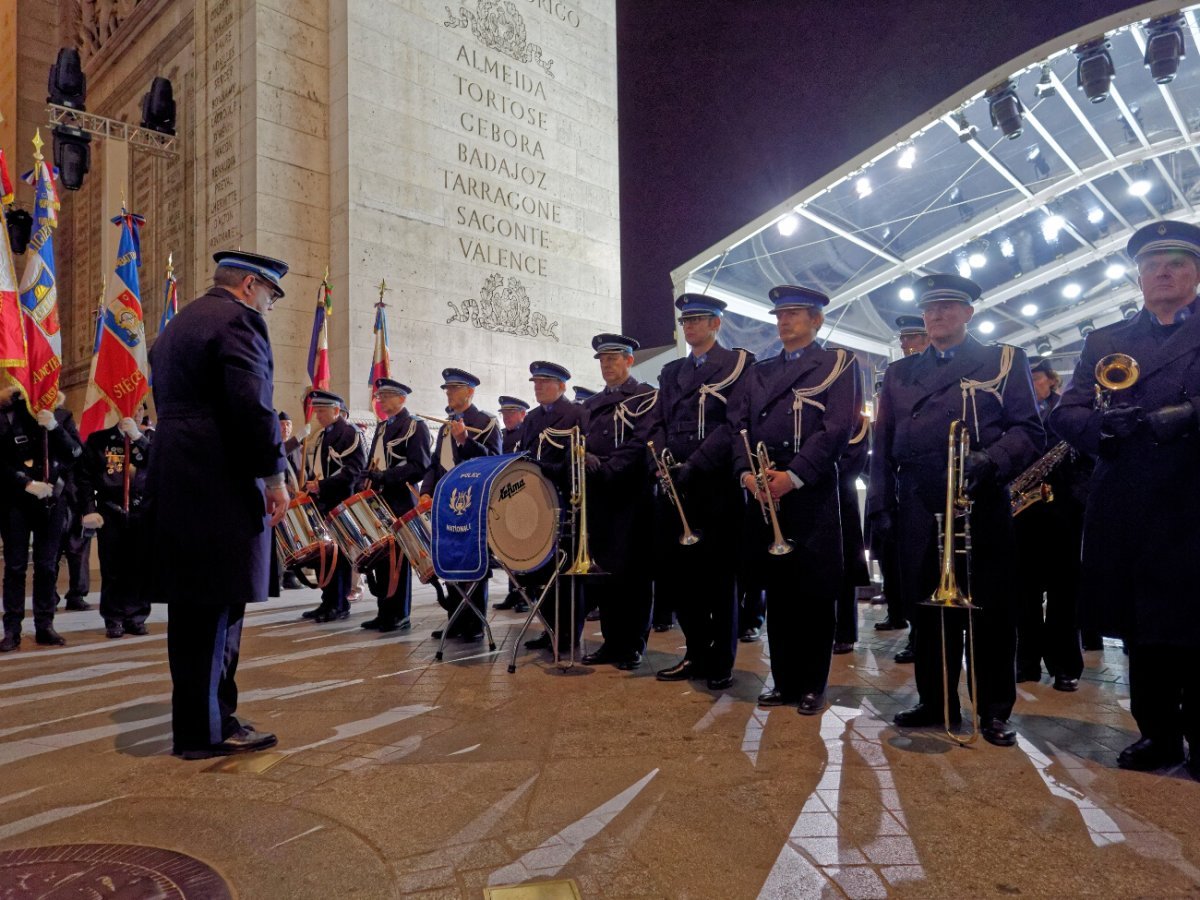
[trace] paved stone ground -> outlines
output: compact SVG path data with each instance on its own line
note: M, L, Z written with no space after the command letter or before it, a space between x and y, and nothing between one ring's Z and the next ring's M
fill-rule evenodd
M374 602L359 601L349 621L315 626L298 615L316 602L315 591L293 591L248 613L240 677L242 714L256 726L279 733L279 753L262 772L171 758L164 612L156 606L149 637L105 640L98 613L62 613L57 622L71 644L61 649L36 648L29 633L20 651L0 659L0 852L71 843L147 845L184 853L217 870L239 897L481 897L483 887L544 878L575 878L586 898L1200 896L1200 786L1180 770L1147 775L1116 770L1115 753L1135 737L1119 646L1089 654L1081 690L1072 695L1053 692L1048 682L1022 685L1016 716L1019 747L958 749L934 732L898 733L889 717L914 700L911 669L890 661L902 635L875 636L882 607L861 606L863 640L853 654L834 658L829 710L822 717L802 718L791 708L758 711L753 703L768 673L767 644L741 645L734 688L714 695L700 683L659 684L652 674L681 654L679 630L653 635L647 666L632 675L606 667L561 673L541 654L523 654L516 674L506 672L509 651L523 617L500 611L492 620L501 653L454 642L440 664L428 632L444 619L427 588L418 589L411 634L380 635L360 629ZM0 869L0 896L18 896L13 869ZM598 623L588 623L586 641L596 646Z

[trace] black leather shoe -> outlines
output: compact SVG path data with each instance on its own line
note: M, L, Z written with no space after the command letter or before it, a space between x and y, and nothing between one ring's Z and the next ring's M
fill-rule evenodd
M919 703L914 707L897 713L893 718L894 723L901 727L922 727L943 726L943 712L941 708L936 709L926 704ZM961 725L961 711L951 709L950 715L950 725L955 726Z
M663 681L679 681L703 677L701 669L692 661L686 658L674 666L656 672L656 679Z
M277 745L277 738L274 734L257 732L248 728L244 728L219 743L206 748L192 749L175 749L175 754L187 760L198 760L264 750Z
M507 610L514 609L522 599L520 594L514 591L509 593L502 602L494 604L493 607L496 610Z
M1142 738L1124 749L1118 756L1117 763L1120 768L1138 771L1148 771L1177 764L1183 760L1182 739L1169 740Z
M389 633L399 631L406 632L411 630L411 620L407 617L398 620L392 619L380 619L377 630L383 633Z
M0 640L0 653L5 652L10 652L14 651L19 647L21 640L21 636L19 632L13 632L5 632L2 640Z
M65 606L66 611L88 611L92 609L92 605L81 598L67 598Z
M334 611L329 621L343 620L348 619L350 615L350 609L348 607Z
M740 636L739 639L742 642L749 643L761 641L762 637L762 633L761 628L757 627L747 628Z
M835 655L843 655L853 652L854 648L854 642L835 642L832 649L832 653Z
M378 617L362 622L360 626L361 628L371 630L381 630L383 620L379 617Z
M1008 747L1016 744L1016 733L1006 721L999 719L993 719L980 722L980 732L984 739L995 746Z
M119 623L114 622L106 624L105 633L106 638L113 639L121 638L125 632L123 626Z
M1056 675L1054 680L1053 687L1055 690L1063 692L1074 692L1078 690L1079 682L1079 678L1073 678L1060 675Z
M323 614L325 609L323 606L318 606L317 608L306 611L302 614L302 618L307 619L316 619L318 615Z
M136 622L125 622L123 625L124 632L129 635L136 636L144 636L150 633L145 624Z
M580 660L582 664L590 666L607 664L616 662L616 655L608 649L607 645L602 645L597 651L584 655Z
M907 627L907 622L897 622L888 618L880 622L875 623L873 627L877 631L886 631L901 630Z
M548 633L544 633L537 638L525 641L525 648L533 650L551 650L551 640Z
M620 659L616 663L616 668L623 671L630 671L635 670L640 667L643 661L643 654L635 650L633 653Z
M46 627L36 629L35 634L35 642L40 645L49 646L61 646L66 644L66 640L60 635L56 631L51 625Z
M1018 667L1016 674L1016 683L1035 682L1041 681L1042 673L1040 666L1035 667Z
M530 605L523 600L522 600L513 607L513 612L520 614L527 613L530 609Z
M785 694L777 689L773 688L765 691L757 697L757 704L761 707L775 707L784 705L794 702L794 698Z
M661 633L670 631L675 627L673 623L659 623L653 625L653 630L657 633Z
M708 678L706 683L709 690L718 691L725 690L731 687L735 681L732 673L728 673Z
M915 651L910 647L905 647L894 656L894 662L901 664L910 664L915 662Z
M825 693L808 692L803 695L798 705L798 712L802 715L811 716L820 714L826 707Z

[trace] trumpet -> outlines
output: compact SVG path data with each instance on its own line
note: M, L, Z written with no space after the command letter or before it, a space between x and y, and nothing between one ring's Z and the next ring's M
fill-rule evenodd
M691 529L685 515L679 495L670 472L670 467L676 463L669 449L665 449L660 455L655 452L653 441L647 441L647 446L655 463L659 482L665 496L669 498L677 510L682 526L682 533L678 540L681 545L690 546L700 542L701 535Z
M454 421L461 421L458 419L450 419L419 414L416 415L420 418L440 424L447 425ZM487 430L470 426L464 425L467 432L473 434L480 434Z
M975 672L976 658L973 641L973 612L975 606L970 594L971 545L970 516L972 503L965 489L965 461L970 448L970 432L963 420L955 419L949 426L947 483L944 512L936 514L939 531L940 576L939 585L930 598L921 604L940 608L941 623L943 709L946 734L962 747L973 743L979 738L978 697ZM967 627L970 689L972 701L972 730L967 738L961 737L950 730L949 701L949 663L946 645L945 614L947 609L964 609L967 613ZM955 576L955 557L963 555L966 563L967 589L961 589ZM956 533L955 522L962 519L962 530ZM961 551L955 544L960 536L962 543Z
M1140 376L1140 368L1138 362L1131 356L1121 353L1112 353L1097 361L1094 372L1096 382L1095 391L1096 398L1095 403L1097 409L1102 410L1108 409L1114 393L1130 388L1137 382Z
M764 520L773 527L773 541L768 547L768 554L775 556L781 556L792 552L794 548L791 541L784 538L777 514L779 503L770 496L768 473L772 466L765 443L760 441L757 447L757 452L751 450L747 429L742 429L741 433L750 467L750 472L756 482L756 492Z

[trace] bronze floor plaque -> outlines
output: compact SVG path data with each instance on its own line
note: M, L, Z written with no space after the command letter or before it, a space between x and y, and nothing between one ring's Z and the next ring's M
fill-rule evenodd
M0 896L13 899L66 900L70 898L104 898L110 900L232 900L232 893L223 878L214 870L197 859L177 852L147 846L106 844L79 844L25 848L0 852Z
M261 774L286 759L290 754L283 752L272 752L268 753L250 753L236 754L221 758L207 767L202 771L234 774Z
M582 900L582 896L574 879L561 879L557 880L534 882L526 884L484 888L484 900Z

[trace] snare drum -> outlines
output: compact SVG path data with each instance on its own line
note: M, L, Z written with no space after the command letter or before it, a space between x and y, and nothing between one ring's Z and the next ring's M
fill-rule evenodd
M402 551L422 584L428 584L435 576L432 554L430 525L424 514L430 509L430 502L426 503L403 514L393 525L395 535Z
M275 536L285 569L300 566L316 561L323 554L333 550L334 541L311 497L305 494L300 494L292 499L283 518L275 527Z
M381 496L369 489L352 496L336 507L329 515L328 522L341 551L354 569L362 571L372 568L389 550L395 539L393 531L395 516Z
M558 492L536 464L526 459L519 459L507 465L491 484L488 499L487 524L487 540L494 557L516 573L534 572L551 560L557 548L560 524L560 504Z

